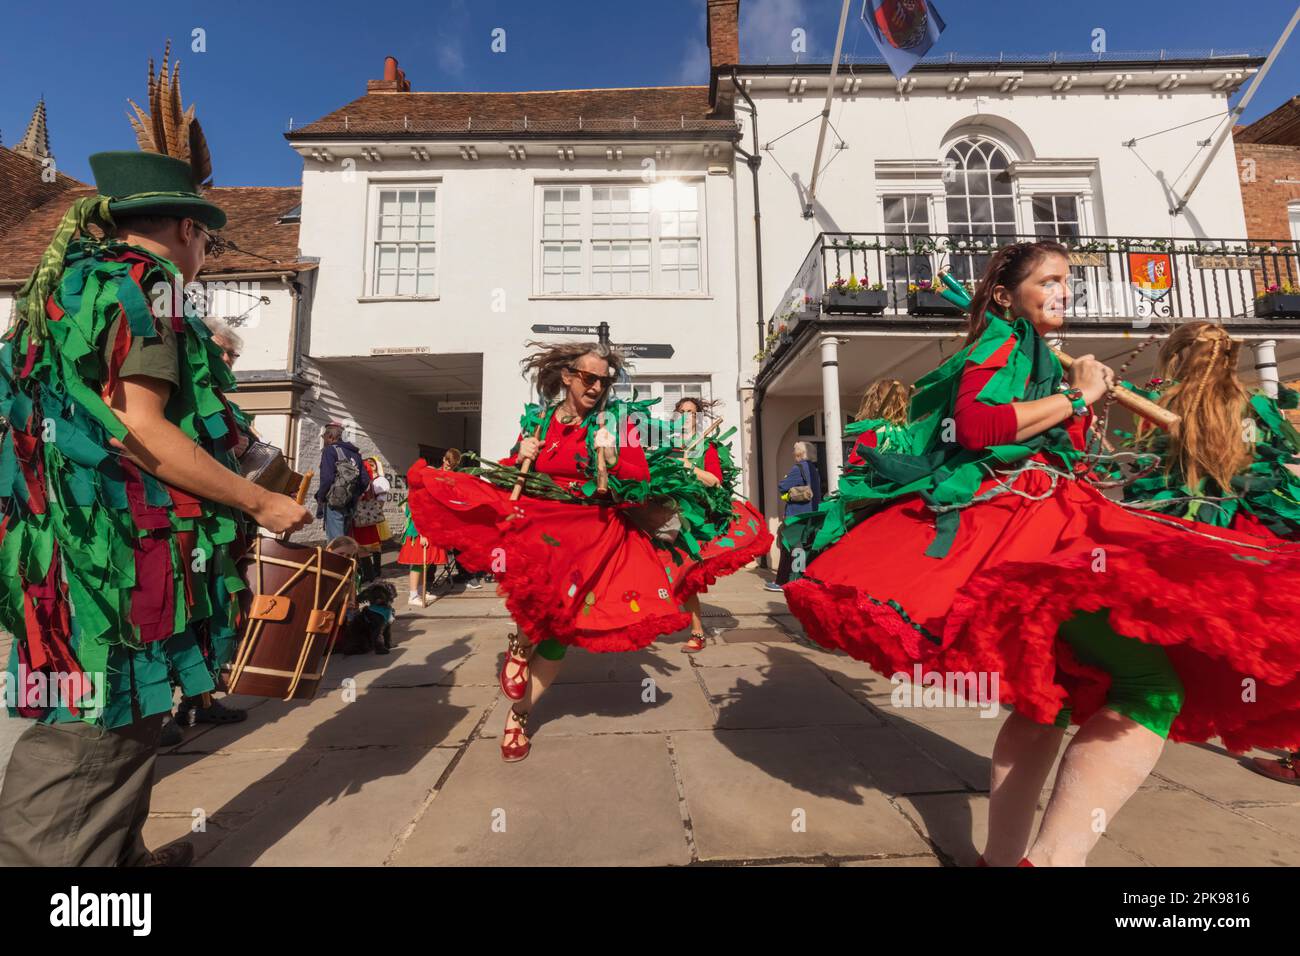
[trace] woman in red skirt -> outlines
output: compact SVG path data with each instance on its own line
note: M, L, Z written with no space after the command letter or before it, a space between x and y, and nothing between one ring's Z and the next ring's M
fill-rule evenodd
M531 342L541 348L522 362L544 403L527 407L514 453L497 466L474 469L478 474L414 467L410 473L410 506L417 530L432 543L458 550L464 567L494 574L521 636L513 636L499 683L513 704L507 714L501 749L505 761L521 760L530 753L526 718L558 673L568 645L592 651L629 651L643 648L660 635L682 630L689 623L682 557L662 548L628 516L649 494L649 468L633 406L611 399L609 390L623 364L622 356L605 346L577 343L550 346ZM511 501L511 488L521 482L524 494ZM520 475L520 464L531 463L532 474Z
M1261 392L1250 396L1237 375L1241 346L1222 326L1200 320L1179 326L1161 346L1156 378L1138 392L1181 416L1179 423L1167 433L1140 424L1131 444L1153 456L1138 462L1139 478L1125 484L1125 500L1141 508L1184 517L1214 527L1226 527L1267 538L1300 541L1300 437L1283 412L1300 406L1300 394L1283 385L1276 400ZM1246 765L1256 772L1285 783L1300 784L1300 754L1294 751L1281 758L1253 757Z
M826 647L840 647L886 674L928 672L948 686L997 685L990 696L1014 707L995 744L991 772L989 836L983 859L992 865L1081 865L1109 822L1147 777L1167 739L1199 741L1218 735L1230 749L1300 743L1300 640L1293 625L1300 608L1298 547L1126 507L1105 498L1087 479L1095 459L1089 406L1108 392L1114 374L1089 355L1075 360L1065 385L1061 365L1042 337L1061 330L1068 301L1069 262L1066 250L1054 242L1008 245L993 256L973 299L967 346L916 384L907 431L887 452L864 449L864 467L846 469L839 491L814 515L787 524L787 541L815 555L802 578L785 587L789 603L809 634ZM1070 721L1080 725L1061 759L1054 790L1036 839L1030 840L1037 801Z
M448 558L446 550L431 544L428 540L419 534L412 519L408 500L404 508L407 519L402 545L396 560L399 564L409 567L409 588L408 605L426 607L438 599L439 595L433 592L422 591L422 579L427 577L428 567L432 565L436 569L447 564ZM452 448L443 453L442 470L454 471L463 459L459 449ZM418 468L427 466L421 458L411 467Z
M667 453L654 456L651 469L656 488L675 500L680 521L682 543L694 558L685 575L689 595L684 603L691 616L691 635L681 649L688 654L703 650L706 640L699 596L716 580L741 568L772 547L772 536L761 513L748 502L734 498L732 490L740 469L735 468L725 435L708 434L699 421L706 410L713 415L718 404L693 397L685 397L676 403Z

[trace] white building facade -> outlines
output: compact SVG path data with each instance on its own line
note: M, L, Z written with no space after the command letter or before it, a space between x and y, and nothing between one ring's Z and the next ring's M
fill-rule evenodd
M338 419L365 454L378 456L389 473L402 474L417 457L455 447L495 459L509 453L524 404L535 398L519 367L529 341L597 340L594 334L534 329L608 324L614 344L659 346L635 352L631 383L642 397L661 397L668 407L684 393L722 400L734 409L739 389L733 150L737 127L729 118L710 116L707 87L498 94L411 93L400 79L372 81L367 96L288 137L303 159L301 252L320 265L304 362L312 387L297 457L306 466L318 452L320 426Z
M1265 365L1275 357L1284 379L1300 373L1300 328L1254 315L1254 295L1276 255L1249 249L1236 161L1229 143L1212 161L1198 190L1179 215L1170 215L1228 108L1226 99L1259 67L1259 60L1246 57L1094 62L1044 57L1016 64L984 61L921 64L900 83L882 65L842 65L837 72L815 196L808 196L821 116L832 71L830 65L714 66L718 103L733 106L742 129L741 148L760 157L755 191L744 168L737 175L736 208L741 354L754 358L742 376L758 425L751 439L749 494L774 521L780 510L774 485L792 465L791 446L799 439L815 445L828 490L844 458L841 428L852 420L865 387L882 376L913 382L963 345L963 319L909 308L908 289L949 269L958 279L978 279L991 249L1012 239L1060 238L1071 250L1076 295L1065 348L1121 365L1141 342L1193 317L1223 322L1259 349L1247 353ZM882 285L883 312L841 314L827 295L828 286L851 277L864 286ZM1171 287L1135 291L1141 269L1172 271ZM1144 380L1159 348L1150 347L1134 363L1129 377ZM748 226L759 212L759 236Z

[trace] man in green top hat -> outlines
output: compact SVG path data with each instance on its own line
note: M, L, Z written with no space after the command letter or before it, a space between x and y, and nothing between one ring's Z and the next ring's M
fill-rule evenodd
M16 637L8 674L16 713L37 719L15 745L0 794L0 865L185 865L193 856L188 843L149 854L140 835L148 812L160 728L178 687L189 697L211 691L236 642L238 574L234 562L251 532L246 515L271 532L293 531L312 521L310 511L239 476L233 452L239 433L225 393L236 384L201 317L180 294L202 268L226 214L202 196L191 156L206 156L190 129L183 157L150 152L99 153L89 158L99 195L76 200L17 300L17 323L0 341L0 625Z

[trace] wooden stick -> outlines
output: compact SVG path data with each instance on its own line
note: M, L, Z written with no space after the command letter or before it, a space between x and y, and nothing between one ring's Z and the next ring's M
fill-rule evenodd
M608 493L608 466L604 452L604 448L596 446L597 460L597 494L604 494ZM605 422L605 412L601 411L598 417L598 428L603 430Z
M1109 393L1117 403L1139 416L1164 429L1168 430L1181 419L1177 414L1117 384L1109 388ZM1053 348L1053 352L1064 369L1068 370L1075 363L1073 358L1057 349Z
M427 570L428 566L427 555L427 543L422 544L422 564L420 580L420 598L423 605L427 591Z
M510 496L511 501L517 501L521 495L525 480L525 476L529 471L533 463L533 458L527 458L520 463L519 476L516 480ZM540 420L534 432L534 438L541 439L541 433L542 423Z
M1139 416L1166 430L1179 421L1179 416L1149 400L1117 384L1109 388L1109 393L1117 403ZM960 283L952 277L950 273L945 272L939 276L946 288L940 292L942 296L962 308L969 310L972 301L970 295ZM1064 369L1068 370L1074 363L1074 359L1053 346L1052 350ZM992 312L987 312L988 317L995 317Z
M689 445L683 451L684 460L693 451L698 444L719 428L723 421L722 417L718 417L714 421L704 432L693 437Z

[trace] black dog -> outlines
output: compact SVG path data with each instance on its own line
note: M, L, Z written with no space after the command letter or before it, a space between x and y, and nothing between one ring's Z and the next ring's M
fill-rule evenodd
M391 623L393 616L392 604L396 597L396 588L391 584L384 582L374 582L357 594L358 608L350 612L341 630L337 652L346 655L373 652L377 654L388 654L392 646Z

